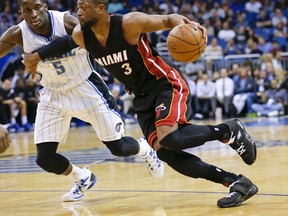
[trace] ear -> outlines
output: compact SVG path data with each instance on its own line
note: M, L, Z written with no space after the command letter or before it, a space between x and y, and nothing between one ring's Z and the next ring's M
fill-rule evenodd
M48 8L48 7L46 3L44 3L44 7L47 12Z
M99 14L102 15L100 14L104 13L105 9L106 9L104 4L99 4Z
M20 10L18 10L18 15L23 19L24 19Z

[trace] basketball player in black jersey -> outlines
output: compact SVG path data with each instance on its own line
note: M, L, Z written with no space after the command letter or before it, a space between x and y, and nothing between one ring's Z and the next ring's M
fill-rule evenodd
M179 71L170 63L163 60L149 43L146 33L170 29L182 23L190 23L204 32L206 38L206 30L197 23L193 22L178 14L162 15L149 15L137 12L128 13L122 16L107 14L108 0L78 0L77 5L80 25L76 26L71 37L64 37L45 47L33 54L24 56L24 64L34 73L37 67L35 63L45 58L64 53L77 46L85 47L99 64L106 68L115 77L127 86L129 90L135 94L134 104L140 126L150 145L157 151L158 157L179 173L194 178L201 178L225 185L230 187L230 194L217 202L218 207L228 207L239 206L243 202L257 193L258 189L249 179L242 175L237 175L206 163L196 156L182 150L202 145L207 141L218 140L231 146L241 156L245 163L251 165L256 159L256 148L254 140L246 131L243 124L237 119L227 121L216 126L206 125L193 125L187 120L191 117L190 94L186 82Z

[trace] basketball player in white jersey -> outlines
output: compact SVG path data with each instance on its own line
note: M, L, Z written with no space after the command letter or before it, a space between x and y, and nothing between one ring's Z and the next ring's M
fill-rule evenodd
M70 163L68 159L56 152L59 143L65 141L68 134L71 118L76 117L91 124L100 140L107 146L111 153L117 156L128 156L137 154L146 161L150 174L156 177L163 177L164 169L162 162L158 158L155 152L142 137L138 142L131 137L123 136L123 123L117 111L116 103L102 79L93 69L86 50L77 48L62 56L51 59L46 59L39 64L38 70L42 77L41 84L43 87L40 92L40 103L38 104L37 113L35 124L34 141L37 147L37 154L36 163L43 169L48 172L70 176L74 179L74 183L70 191L62 197L62 201L75 201L82 198L84 192L95 184L96 178L94 174L86 168L80 168ZM78 19L64 12L50 11L48 10L44 0L19 0L19 12L24 20L19 24L11 27L0 37L0 57L6 55L15 45L19 45L23 47L25 53L31 53L48 44L53 40L59 37L71 34L74 28L78 23Z

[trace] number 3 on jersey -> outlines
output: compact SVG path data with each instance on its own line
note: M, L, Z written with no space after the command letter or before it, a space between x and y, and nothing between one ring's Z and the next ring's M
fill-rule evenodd
M64 66L62 64L61 60L53 62L52 63L52 64L56 71L57 75L60 75L66 72L66 70Z
M132 68L131 68L129 63L124 63L121 67L125 70L124 73L126 75L130 75L132 72Z

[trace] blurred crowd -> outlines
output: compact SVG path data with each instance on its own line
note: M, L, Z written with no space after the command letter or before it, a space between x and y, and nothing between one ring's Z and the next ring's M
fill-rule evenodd
M222 117L249 116L276 116L287 114L288 101L287 90L287 64L283 65L284 57L283 53L287 53L287 37L288 1L282 0L271 1L267 0L193 0L189 1L181 0L110 0L108 9L110 13L120 13L124 14L131 11L139 11L151 14L162 14L179 13L206 26L208 38L208 44L200 62L196 64L187 64L182 69L187 78L191 91L194 114L192 118L197 119ZM31 80L20 63L9 75L3 76L2 67L2 81L0 91L0 123L10 125L10 131L28 131L33 129L38 99L39 81ZM133 109L132 102L133 96L129 96L125 91L125 87L96 64L97 69L109 87L118 103L124 121L128 123L137 123ZM0 35L11 26L18 23L22 20L18 15L17 0L2 0L0 4ZM259 64L255 65L248 61L242 62L236 62L226 67L214 67L218 60L228 55L240 55L243 54L260 54ZM76 0L47 0L48 9L64 11L68 10L76 16ZM165 40L169 32L164 31L149 34L151 42L155 46ZM288 54L286 58L288 63Z

